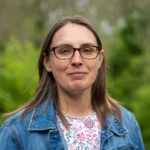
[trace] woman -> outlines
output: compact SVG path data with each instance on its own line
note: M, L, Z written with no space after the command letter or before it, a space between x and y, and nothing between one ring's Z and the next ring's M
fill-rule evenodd
M104 51L100 40L97 34L88 21L81 17L67 17L58 21L52 28L44 42L39 59L38 67L39 73L39 83L35 95L32 100L21 109L9 114L11 117L5 121L0 130L0 140L1 150L49 150L47 149L56 150L66 149L75 150L83 150L81 149L90 150L129 150L133 149L142 150L144 149L143 143L139 127L133 115L124 108L120 106L118 102L110 98L106 90L106 81L105 68Z

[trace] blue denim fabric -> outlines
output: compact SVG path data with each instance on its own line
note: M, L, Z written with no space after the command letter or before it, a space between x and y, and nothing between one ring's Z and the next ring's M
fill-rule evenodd
M56 117L55 111L52 100L51 100L48 106L44 110L45 102L44 102L39 106L32 111L27 114L21 121L20 116L23 110L6 120L0 129L0 150L68 150L67 146L59 125L57 122ZM113 114L108 114L106 118L105 125L102 131L101 138L101 142L100 144L101 150L144 150L144 147L139 127L136 121L134 116L128 111L125 108L121 107L122 114L123 120L122 125L117 116Z

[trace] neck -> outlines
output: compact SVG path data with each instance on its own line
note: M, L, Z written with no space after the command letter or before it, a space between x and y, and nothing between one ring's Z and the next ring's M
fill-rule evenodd
M84 117L93 113L94 111L92 105L91 96L91 92L89 90L79 93L79 92L75 94L69 93L63 91L63 92L59 90L59 96L60 106L63 114L66 115L64 114L68 115L72 117Z

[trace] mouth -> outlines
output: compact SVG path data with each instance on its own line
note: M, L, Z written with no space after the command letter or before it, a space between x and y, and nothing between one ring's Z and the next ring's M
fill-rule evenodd
M68 77L69 76L72 78L84 78L82 77L86 76L87 73L85 72L70 72L72 73L68 73Z

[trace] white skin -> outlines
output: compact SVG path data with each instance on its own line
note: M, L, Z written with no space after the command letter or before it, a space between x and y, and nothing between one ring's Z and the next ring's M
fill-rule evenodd
M73 117L83 117L92 114L94 111L92 107L91 101L91 92L92 86L96 78L98 71L98 70L101 66L103 60L104 54L103 50L101 50L98 57L95 59L89 60L82 58L79 52L80 51L75 51L74 55L71 59L67 60L61 60L57 58L56 57L52 51L48 59L46 57L43 62L43 63L45 67L48 72L52 72L55 79L57 85L61 109L63 113ZM97 46L97 42L95 37L91 31L87 28L81 25L69 23L58 30L55 34L52 41L51 48L54 47L58 46L62 44L68 44L72 46L72 47L79 48L84 44L88 43Z

